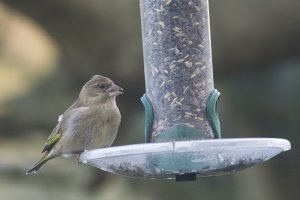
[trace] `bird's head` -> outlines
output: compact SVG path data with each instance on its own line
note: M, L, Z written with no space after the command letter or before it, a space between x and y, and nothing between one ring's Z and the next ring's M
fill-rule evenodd
M120 87L114 84L114 82L110 79L106 77L99 75L94 75L83 87L80 93L79 98L80 98L85 101L97 103L102 103L112 99L115 99L115 97L121 94L123 94L123 89Z

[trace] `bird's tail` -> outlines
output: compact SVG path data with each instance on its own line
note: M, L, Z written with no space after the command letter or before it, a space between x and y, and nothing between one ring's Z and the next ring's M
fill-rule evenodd
M49 155L45 154L37 163L33 165L33 167L26 172L26 175L33 173L37 173L44 164L51 159L53 159L47 156Z

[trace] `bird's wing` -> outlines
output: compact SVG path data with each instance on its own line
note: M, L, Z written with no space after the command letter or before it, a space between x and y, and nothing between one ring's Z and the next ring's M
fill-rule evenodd
M41 153L46 152L50 151L53 147L59 140L61 137L63 132L62 131L61 123L59 122L55 128L53 130L51 134L48 138L46 143L42 151L43 152Z
M84 111L88 109L88 107L81 107L70 109L71 107L63 114L61 121L60 120L48 138L46 143L42 151L42 153L45 152L49 152L53 147L60 139L63 135L67 128L68 128L66 124L67 124L68 119L73 118L79 114L77 113Z

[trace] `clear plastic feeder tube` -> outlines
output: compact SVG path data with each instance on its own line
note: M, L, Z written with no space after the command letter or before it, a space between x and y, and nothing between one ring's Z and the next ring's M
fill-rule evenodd
M162 141L167 141L171 139L163 136L177 129L185 130L189 128L189 132L198 132L192 139L205 139L214 138L213 132L206 115L206 105L208 97L214 87L210 36L209 11L208 0L140 0L143 43L146 89L146 93L152 103L154 118L151 136L151 142ZM187 138L177 138L181 140Z

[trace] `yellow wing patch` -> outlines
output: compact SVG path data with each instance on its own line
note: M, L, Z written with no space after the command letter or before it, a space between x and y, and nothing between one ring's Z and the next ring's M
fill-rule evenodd
M49 138L45 145L45 146L42 151L42 153L48 151L52 149L52 148L58 141L61 137L63 135L59 134L54 135L53 137Z

